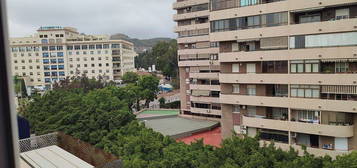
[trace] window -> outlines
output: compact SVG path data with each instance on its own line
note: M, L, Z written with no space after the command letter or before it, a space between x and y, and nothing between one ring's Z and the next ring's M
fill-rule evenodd
M102 67L102 64L100 63L97 65L100 67Z
M310 85L291 85L291 97L309 98L320 98L320 86Z
M43 46L42 49L42 51L48 51L48 46Z
M311 15L303 15L299 17L299 23L305 23L316 22L320 22L321 20L321 15L319 14L315 14Z
M258 4L258 0L240 0L240 5L241 7L254 5Z
M95 45L89 45L89 49L95 49Z
M87 50L88 49L88 45L82 45L82 50Z
M306 60L305 63L305 72L308 73L315 73L319 72L319 60Z
M57 70L57 65L51 65L51 70Z
M106 63L106 66L109 67L109 63Z
M298 116L298 120L301 121L317 123L319 123L320 113L319 111L303 110L294 110L292 111L297 112Z
M240 106L238 105L233 105L233 113L240 113Z
M41 39L41 43L44 44L48 44L48 40L46 39Z
M45 52L42 54L44 58L47 57L49 57L49 53Z
M96 47L96 49L102 49L103 48L102 44L97 44Z
M51 51L55 51L56 50L56 46L50 46L49 49Z
M70 55L74 54L70 51L70 52L67 53Z
M80 55L80 52L78 51L77 50L76 55Z
M232 92L237 94L240 93L240 85L238 84L234 84L233 87L233 91Z
M348 72L349 68L349 63L347 62L337 62L336 61L335 66L336 73L341 73Z
M103 44L103 49L109 49L110 47L110 45L108 44Z
M239 73L240 72L239 69L239 64L232 64L232 72L235 73Z
M83 51L83 55L86 55L88 53L85 51Z
M347 19L349 18L350 11L349 8L344 8L346 9L337 9L336 12L336 20Z
M80 50L81 48L81 46L79 45L75 45L74 48L76 50Z
M67 50L73 50L73 46L67 46Z
M57 52L57 57L63 57L64 55L64 53L62 52Z
M349 32L345 33L340 33L324 34L312 35L300 36L296 36L290 37L290 48L306 48L323 47L344 46L346 46L357 45L357 32Z
M260 16L249 16L247 22L248 20L247 25L248 23L248 28L256 28L260 27Z
M256 85L247 85L247 89L249 97L250 96L255 96L256 94Z
M301 61L291 61L291 72L294 73L303 73L304 71L304 62L303 60Z
M57 49L58 51L63 50L63 46L57 46Z
M112 44L112 48L120 48L120 44Z
M101 54L101 51L97 51L97 54Z
M94 51L90 51L90 54L93 55L94 53Z
M287 24L288 18L288 13L286 12L283 12L279 13L274 13L262 15L262 25L264 25L268 27L275 26L283 25Z
M299 60L297 61L291 61L291 73L318 73L320 65L319 64L319 60Z
M58 63L64 63L64 59L58 59Z
M91 67L95 67L95 64L91 64Z

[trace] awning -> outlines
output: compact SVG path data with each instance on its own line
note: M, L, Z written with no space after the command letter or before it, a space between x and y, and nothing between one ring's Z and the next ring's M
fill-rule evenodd
M204 90L192 90L192 96L209 96L210 95L210 91Z
M357 94L357 86L322 86L321 89L321 93L340 94Z
M321 62L357 62L357 59L322 59Z
M310 12L323 9L326 7L317 7L315 8L311 8L301 9L295 10L289 11L293 13L302 12Z
M245 42L256 41L260 41L260 39L258 38L254 38L252 39L241 39L236 41L239 42Z

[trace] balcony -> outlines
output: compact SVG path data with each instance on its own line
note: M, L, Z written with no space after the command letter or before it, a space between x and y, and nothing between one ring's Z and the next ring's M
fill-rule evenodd
M347 154L351 152L349 151L341 151L329 150L321 149L317 148L307 147L307 152L316 156L320 156L322 157L326 155L328 155L332 157L332 158L336 158L337 156ZM294 144L291 145L283 143L275 142L274 143L275 147L278 148L279 148L285 151L289 151L290 149L290 147L292 147L296 150L297 150L299 155L302 156L304 155L304 151L303 151L301 146ZM265 141L261 140L260 143L262 147L264 144L268 144L272 143L269 141Z
M199 49L182 49L178 50L178 54L181 55L185 55L200 54L208 54L206 53L211 54L217 53L219 52L219 48L201 48Z
M204 66L215 65L219 65L219 62L218 61L210 60L186 60L184 61L179 61L178 66L180 67L195 66Z
M221 83L235 83L258 84L272 84L270 83L279 84L294 84L317 85L356 85L357 83L356 74L244 74L220 73L219 78Z
M210 23L203 23L201 24L195 24L183 26L176 26L174 29L174 30L176 33L179 32L189 30L201 29L205 29L210 27Z
M221 100L217 97L208 97L202 96L198 97L194 96L192 96L191 95L190 100L196 102L212 103L219 103L220 101Z
M173 4L173 9L177 9L186 7L200 4L209 3L209 0L184 0L182 1L178 1Z
M177 39L177 43L192 43L201 42L208 41L210 40L210 36L208 35L203 35L201 36L184 37L180 38Z
M341 59L354 58L357 51L356 47L352 47L348 46L349 47L341 47L319 48L311 48L291 50L265 50L261 51L241 52L235 52L219 53L219 62L239 62L262 61L267 61L290 60L313 59Z
M353 113L357 113L357 103L354 101L350 101L328 100L317 99L299 98L292 98L276 97L254 96L236 95L220 94L220 103L225 104L234 104L254 106L275 107L287 108L302 109L307 109L323 111L334 111L338 112L340 111Z
M250 29L237 30L233 31L217 32L211 33L210 37L210 41L230 41L239 40L252 39L268 37L293 36L291 35L318 34L340 32L357 31L356 23L357 25L357 18L352 19L348 19L332 21L321 22L307 23L303 24L285 25L273 27L266 27Z
M283 1L271 3L255 5L251 6L241 7L237 10L237 8L233 8L224 10L212 11L210 17L211 20L218 20L237 17L255 15L258 13L262 13L263 14L280 12L285 11L291 11L305 9L308 7L311 9L329 6L335 6L343 4L355 3L355 1L353 0L326 0L319 4L319 2L308 0L301 0L297 1L291 0L285 0L287 1Z
M219 79L219 73L190 73L189 76L190 78L199 79Z
M293 122L278 120L260 118L250 117L243 116L242 124L245 126L258 128L269 129L287 131L310 134L325 136L338 137L352 137L354 134L354 126L340 126L330 125L316 124L297 122Z
M221 110L210 109L196 108L192 108L191 106L191 112L193 113L204 114L217 115L221 115Z
M195 90L205 90L216 91L220 91L220 85L203 85L195 84L191 84L190 87L190 89Z
M174 14L173 19L174 21L183 20L194 18L200 17L209 16L210 14L209 10L203 10L205 11L200 11L187 13L181 14Z

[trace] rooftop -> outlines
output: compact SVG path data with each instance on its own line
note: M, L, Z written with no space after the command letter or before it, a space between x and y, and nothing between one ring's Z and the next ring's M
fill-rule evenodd
M155 117L147 118L142 118L141 120L146 123L144 124L148 127L151 128L155 131L162 133L164 135L169 136L176 139L179 138L191 136L193 134L210 130L218 126L219 122L212 121L198 120L188 119L177 116L174 116L170 115L168 116Z
M77 157L59 147L54 145L54 146L45 147L39 149L26 152L20 154L20 168L33 168L31 167L40 168L56 168L60 167L67 168L91 168L95 167L89 164Z

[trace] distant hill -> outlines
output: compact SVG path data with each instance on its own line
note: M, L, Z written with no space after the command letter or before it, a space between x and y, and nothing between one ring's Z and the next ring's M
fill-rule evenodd
M132 38L124 34L119 33L111 36L111 39L119 39L128 41L134 43L135 47L135 51L138 53L141 53L147 50L149 50L156 44L161 41L169 41L173 39L169 38L158 38L146 39L142 39Z

